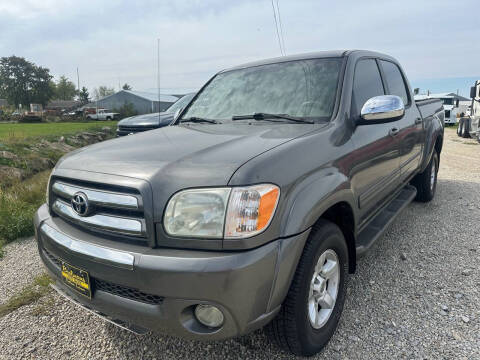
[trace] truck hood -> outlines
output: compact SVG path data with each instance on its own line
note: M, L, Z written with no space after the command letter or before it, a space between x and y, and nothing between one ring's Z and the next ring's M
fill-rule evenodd
M118 138L86 147L73 152L62 158L57 165L57 169L70 169L124 176L147 180L155 191L172 193L181 188L204 186L226 186L234 172L243 164L258 155L290 140L316 130L326 124L271 124L262 122L249 125L248 123L206 124L186 124L178 126L170 126L125 137Z
M155 113L133 116L119 121L118 126L127 127L133 127L144 126L149 127L154 126L158 126L161 124L169 124L173 120L174 114L165 112L160 113Z

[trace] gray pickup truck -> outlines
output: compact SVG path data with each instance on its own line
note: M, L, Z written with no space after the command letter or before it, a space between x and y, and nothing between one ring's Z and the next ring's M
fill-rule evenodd
M126 329L142 334L151 330L192 339L218 340L241 335L262 327L286 350L303 356L318 353L336 331L346 295L345 280L355 270L359 256L366 252L411 200L428 201L434 197L444 132L442 102L434 99L416 103L406 76L394 58L370 51L331 51L277 58L248 64L221 71L208 81L168 127L100 143L70 153L59 161L49 180L47 202L37 212L34 221L41 259L55 281L54 288L71 301Z

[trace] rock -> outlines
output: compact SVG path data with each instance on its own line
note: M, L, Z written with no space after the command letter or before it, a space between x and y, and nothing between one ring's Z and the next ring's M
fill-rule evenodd
M24 170L13 167L8 166L0 165L0 183L3 184L7 184L12 182L12 180L22 180L24 177Z
M61 136L59 140L59 142L64 143L65 141L65 137L63 136Z
M458 333L454 330L452 330L452 335L454 339L458 341L462 340L462 339Z
M457 293L454 295L457 300L462 298L463 296L463 294L459 293Z
M42 158L36 157L38 158L31 158L28 162L28 168L34 171L37 172L53 168L54 164L54 162L50 159L46 158Z
M1 157L12 160L17 160L18 158L19 157L15 154L11 152L7 151L0 151L0 157Z
M441 306L442 311L447 312L449 312L449 310L448 306L444 305Z
M469 323L470 321L469 317L465 316L461 316L462 321L465 323Z
M400 255L400 259L404 261L408 259L407 258L406 254L402 252Z
M462 270L462 275L467 276L471 275L473 272L473 270L471 269L466 269Z

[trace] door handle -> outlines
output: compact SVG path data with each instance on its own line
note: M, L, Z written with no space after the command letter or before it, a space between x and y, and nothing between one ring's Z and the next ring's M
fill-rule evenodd
M399 129L395 127L393 129L392 127L389 131L389 135L391 136L395 136L399 133Z
M422 122L422 118L418 117L415 119L415 125L421 124Z

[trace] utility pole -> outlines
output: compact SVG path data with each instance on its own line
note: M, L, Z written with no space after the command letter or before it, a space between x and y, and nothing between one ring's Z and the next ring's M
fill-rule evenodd
M77 66L77 80L78 94L80 100L80 87L79 74L79 70Z
M161 97L160 90L160 38L158 38L157 41L157 80L158 98L158 111L160 114L160 101ZM160 115L159 113L159 117L160 119Z

